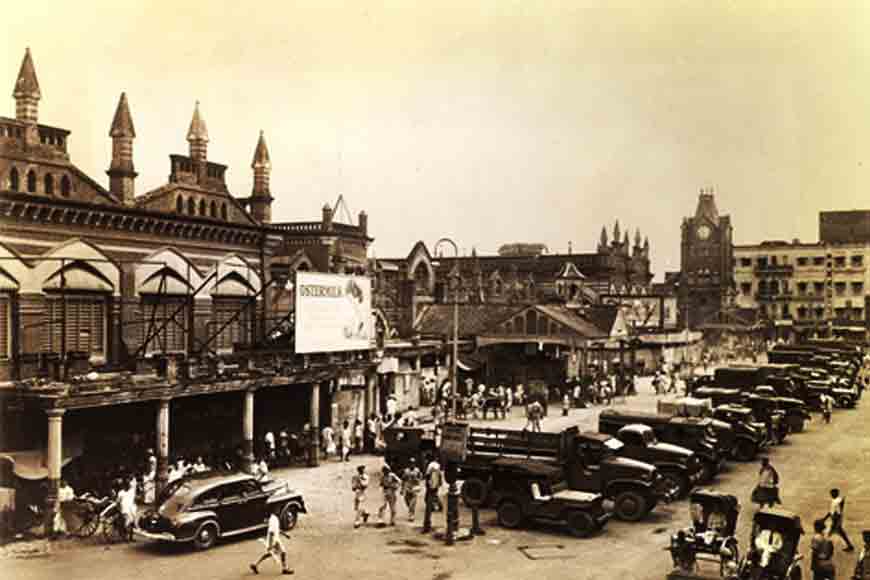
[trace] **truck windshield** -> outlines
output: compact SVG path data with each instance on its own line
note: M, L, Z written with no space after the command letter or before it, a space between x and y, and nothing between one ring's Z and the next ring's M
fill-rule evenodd
M658 443L657 438L654 432L650 429L644 431L642 437L643 435L644 445L654 445Z

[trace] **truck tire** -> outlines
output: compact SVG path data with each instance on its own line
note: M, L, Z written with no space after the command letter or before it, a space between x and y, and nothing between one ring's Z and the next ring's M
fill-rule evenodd
M518 502L511 500L506 500L498 506L497 517L499 525L511 529L518 528L522 523L524 519L523 511L521 506Z
M595 520L587 513L579 510L575 510L568 513L565 519L572 535L579 538L584 538L589 536L595 531L596 527Z
M714 465L707 461L703 461L701 468L701 476L700 481L706 483L711 482L714 478L716 474L716 469Z
M735 444L732 454L737 461L746 462L754 460L757 454L758 450L757 444L746 439L738 439Z
M667 489L677 489L677 493L676 497L681 498L687 496L690 490L690 483L688 477L677 471L661 471L662 478L667 482Z
M644 495L636 491L630 490L619 492L614 499L614 514L619 520L632 522L641 520L649 511L649 501Z
M849 408L853 406L852 403L851 398L850 398L846 396L842 396L838 401L838 406L841 408Z
M788 421L790 432L794 433L798 433L804 431L804 421L802 417L798 417L791 417Z
M485 504L488 494L488 485L483 479L472 477L463 482L461 489L461 496L466 506L471 507L480 507Z

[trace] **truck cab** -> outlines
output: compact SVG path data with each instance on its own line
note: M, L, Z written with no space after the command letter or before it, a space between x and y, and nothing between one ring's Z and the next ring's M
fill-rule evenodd
M623 443L623 447L617 452L619 456L640 461L654 465L666 481L667 488L678 490L677 497L683 497L701 480L703 467L701 461L694 452L683 447L659 442L653 429L646 425L640 424L629 424L617 430L615 435L618 440Z
M683 447L694 452L702 464L702 481L709 481L724 468L725 461L720 449L711 420L698 417L675 417L654 413L613 411L608 409L599 413L599 431L615 435L624 426L634 424L643 424L651 428L659 441Z

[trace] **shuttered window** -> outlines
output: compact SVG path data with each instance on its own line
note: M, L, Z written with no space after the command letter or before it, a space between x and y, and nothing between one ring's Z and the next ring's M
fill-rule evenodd
M10 355L11 331L11 310L9 298L0 294L0 359L7 359Z
M47 301L47 310L48 320L43 333L43 351L59 353L62 351L62 332L66 332L66 352L83 352L89 354L105 355L106 318L105 314L106 306L103 296L80 296L68 295L63 299L58 296L50 296Z
M250 342L251 324L251 307L245 299L214 298L213 303L213 314L208 334L210 336L221 330L211 347L217 349L232 349L234 343L246 343ZM239 316L233 321L229 322L238 312ZM226 327L220 330L226 323Z
M143 307L141 311L141 341L151 334L163 325L164 321L168 321L165 327L150 340L146 348L146 353L175 352L185 352L187 344L187 332L189 307L185 298L172 298L163 297L159 298L143 298ZM173 319L172 315L180 309ZM151 327L152 316L154 321Z

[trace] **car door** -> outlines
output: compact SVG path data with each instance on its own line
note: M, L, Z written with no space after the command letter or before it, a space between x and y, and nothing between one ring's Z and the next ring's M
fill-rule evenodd
M268 494L263 491L261 486L255 480L246 480L241 482L242 486L244 511L242 516L244 523L244 527L249 527L261 525L266 525L268 516L267 507Z
M247 513L246 501L244 495L244 487L241 482L233 482L222 485L221 489L221 497L218 512L222 534L242 529L250 526L250 517Z

